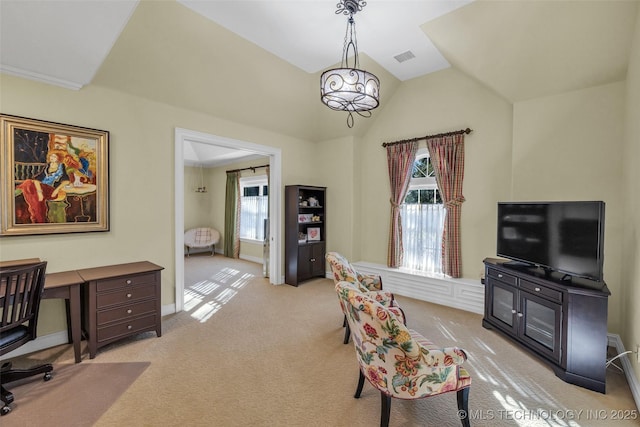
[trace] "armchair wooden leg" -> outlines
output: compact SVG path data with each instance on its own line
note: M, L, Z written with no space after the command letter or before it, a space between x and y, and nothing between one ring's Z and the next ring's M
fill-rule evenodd
M462 423L463 427L470 427L469 415L468 408L468 399L469 395L470 387L466 387L462 389L457 391L457 395L458 415Z
M356 392L354 396L355 398L359 398L363 389L365 378L364 374L359 369L359 378Z
M350 339L350 328L348 324L345 327L345 335L343 340L343 344L348 344Z
M380 427L388 427L389 423L390 416L391 398L392 397L381 392L381 414Z

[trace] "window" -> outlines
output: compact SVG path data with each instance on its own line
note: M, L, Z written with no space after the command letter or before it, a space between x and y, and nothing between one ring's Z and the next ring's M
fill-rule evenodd
M426 148L418 150L414 164L408 191L401 209L404 256L403 263L404 268L430 273L442 274L442 269L441 249L442 245L442 236L445 214L444 206L437 185L435 175L428 152Z
M253 176L240 179L241 201L240 226L240 239L263 241L265 236L264 233L265 221L268 217L268 186L267 175L261 176Z

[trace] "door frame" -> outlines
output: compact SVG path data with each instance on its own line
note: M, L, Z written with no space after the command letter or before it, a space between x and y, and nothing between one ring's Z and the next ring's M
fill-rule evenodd
M195 142L231 148L240 149L269 157L270 171L269 175L270 219L269 224L270 234L269 257L269 279L271 284L278 285L284 283L282 273L282 242L281 233L282 211L282 186L281 181L282 153L280 148L272 147L210 134L182 128L175 128L175 201L174 205L175 229L175 312L183 311L184 301L184 145L189 142Z

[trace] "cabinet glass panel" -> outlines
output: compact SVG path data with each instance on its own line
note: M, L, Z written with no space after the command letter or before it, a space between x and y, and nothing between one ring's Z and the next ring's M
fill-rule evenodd
M529 299L525 299L526 311L525 335L543 345L553 351L554 349L555 318L556 314L554 310Z
M492 316L497 319L500 320L510 326L513 326L513 308L514 293L501 287L494 286L493 293Z

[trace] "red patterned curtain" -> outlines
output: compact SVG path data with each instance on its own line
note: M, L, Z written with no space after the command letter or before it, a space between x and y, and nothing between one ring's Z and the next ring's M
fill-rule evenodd
M442 251L443 273L455 278L461 277L460 223L461 211L461 206L465 199L462 193L464 169L464 134L459 134L426 140L439 189L446 209L442 242Z
M396 268L402 265L403 258L402 235L402 228L400 210L400 206L403 202L407 192L415 159L418 146L418 141L393 144L386 147L391 194L391 216L387 266Z

